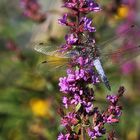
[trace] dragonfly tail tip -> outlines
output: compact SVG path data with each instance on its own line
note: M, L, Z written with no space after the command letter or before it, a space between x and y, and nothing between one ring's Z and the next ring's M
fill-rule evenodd
M106 88L110 91L111 91L111 87L109 83L105 83Z
M108 90L111 91L111 87L109 82L106 76L105 75L102 79L103 82Z
M107 87L110 92L111 90L111 86L110 85Z

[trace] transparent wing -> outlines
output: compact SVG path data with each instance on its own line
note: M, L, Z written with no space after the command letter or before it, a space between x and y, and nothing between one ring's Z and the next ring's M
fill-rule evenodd
M73 56L74 56L74 52L70 51L66 52L63 52L60 47L55 46L47 45L47 43L40 42L36 42L32 44L34 46L34 50L35 50L40 53L47 55L52 56L63 58L69 58Z
M120 64L135 57L139 55L140 51L140 38L139 40L140 32L140 28L137 26L131 26L131 28L128 28L124 30L124 31L108 40L104 42L105 43L101 45L103 46L97 46L99 49L102 60L107 60L109 57L111 61L112 60L117 60Z
M39 63L37 67L39 70L40 71L44 71L55 72L55 71L59 72L65 70L68 65L69 59L67 58L63 58L53 57L55 56L51 57L51 56L48 57L44 60L41 62L40 60Z
M33 42L31 45L33 46L34 50L40 53L47 55L51 55L52 57L52 55L57 56L58 51L59 53L58 49L59 51L58 47L51 45L46 44L48 43L42 42Z
M140 45L136 46L131 46L128 48L124 48L124 47L117 50L118 51L107 53L103 53L101 56L102 61L104 61L109 62L107 61L111 62L109 61L115 62L120 65L126 62L127 61L128 61L138 56L139 54L140 56Z
M98 45L102 47L103 47L110 43L111 42L122 37L130 32L134 30L136 30L136 28L137 26L133 24L134 25L131 25L129 26L118 34L115 35L109 39L104 41L103 42Z
M108 40L101 42L103 43L98 44L98 47L100 51L105 53L106 51L106 53L111 51L115 51L122 45L124 40L133 40L134 35L135 35L139 32L140 34L140 29L138 25L132 24L134 25L127 25L124 30L123 28L122 31L120 31L112 37L111 36Z

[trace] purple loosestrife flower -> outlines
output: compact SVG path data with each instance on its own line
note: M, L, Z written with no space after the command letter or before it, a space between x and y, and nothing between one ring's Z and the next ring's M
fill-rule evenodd
M70 34L65 36L65 40L67 41L67 44L72 45L73 45L78 41L78 37L77 34Z
M117 102L118 101L118 97L115 95L107 95L107 100L109 101L113 104Z
M99 5L92 0L87 0L88 7L90 11L92 11L96 12L100 11L100 9Z
M62 45L60 49L61 51L72 55L69 62L69 67L67 70L66 76L59 79L59 84L60 90L63 94L62 99L63 106L62 106L61 110L65 110L61 115L61 124L66 130L66 134L62 133L58 136L58 140L79 140L81 139L86 140L85 133L88 133L89 138L94 139L101 137L106 133L105 124L111 124L119 122L119 118L121 114L122 107L118 103L118 102L124 91L123 87L118 91L118 95L108 95L107 98L109 104L105 110L101 111L93 104L95 101L95 91L93 90L95 85L100 83L99 77L94 69L94 63L92 55L92 49L95 44L95 40L90 38L90 43L84 43L87 42L83 34L87 33L87 41L91 33L96 31L92 24L92 20L87 17L88 12L95 12L100 11L99 5L93 0L65 0L63 7L67 8L72 12L68 13L65 13L62 18L57 21L62 25L69 27L70 31L65 37L65 44Z
M98 4L92 0L85 0L87 1L83 0L77 0L79 1L75 0L70 0L67 2L65 2L64 7L69 8L75 11L79 11L83 13L89 12L88 13L92 11L92 12L96 12L100 11L100 8Z
M63 25L67 25L67 18L68 14L64 14L62 18L58 20L58 23Z
M64 78L60 78L59 81L60 81L59 84L60 88L61 87L60 91L64 92L62 93L67 93L69 89L69 84L68 86L67 78L65 76Z
M67 107L68 109L68 98L67 97L63 97L63 98L62 102L66 109Z
M99 126L95 126L92 130L90 129L88 129L88 134L90 138L95 139L102 136L104 133L105 135L105 129Z
M84 29L85 31L94 32L96 31L94 27L91 26L92 22L92 19L86 18L88 17L83 17L81 20L81 24L83 22L84 25Z
M78 57L80 58L76 58L78 59L76 60L79 65L84 66L87 62L88 64L88 59L84 60L84 58L82 57Z
M58 140L69 140L70 134L65 134L65 135L61 133L60 135L59 133Z
M69 113L65 116L63 116L65 117L61 119L61 124L64 126L70 125L71 126L76 125L78 123L78 119L76 117L77 114L73 113Z
M72 98L70 103L76 105L79 103L82 103L82 101L80 97L80 95L74 94L73 98Z
M83 101L82 105L83 105L86 111L86 113L90 113L93 109L93 104L94 103L90 102Z
M62 77L59 79L60 83L59 81L60 91L64 92L62 93L67 93L71 92L80 94L84 91L83 90L81 86L82 82L84 82L84 81L90 84L94 83L98 83L99 81L97 77L94 78L89 75L90 74L89 71L85 71L84 69L73 70L69 69L67 70L67 74L68 76L67 77L63 77L62 79ZM81 81L81 85L80 83ZM79 86L78 84L79 82Z
M75 23L73 22L69 22L68 19L68 14L64 14L62 18L58 19L58 23L62 25L69 26L75 26Z

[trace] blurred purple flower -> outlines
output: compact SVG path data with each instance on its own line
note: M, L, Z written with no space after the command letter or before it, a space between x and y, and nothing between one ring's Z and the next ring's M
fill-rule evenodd
M41 7L37 0L20 0L20 5L23 10L23 15L27 17L32 20L36 21L37 22L42 22L46 20L46 14L41 12Z
M124 75L134 74L133 73L135 72L136 68L136 63L132 61L129 61L125 63L121 66L121 70Z

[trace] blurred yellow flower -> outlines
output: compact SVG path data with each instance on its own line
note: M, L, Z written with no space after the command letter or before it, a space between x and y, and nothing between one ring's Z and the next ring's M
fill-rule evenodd
M30 104L31 109L34 114L35 115L39 117L45 117L50 118L52 116L51 111L51 100L49 99L45 100L41 99L31 99Z
M129 7L126 5L122 5L118 8L117 13L117 15L115 15L115 19L122 19L127 17L129 12Z

